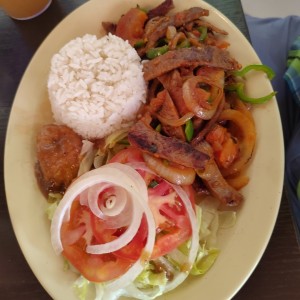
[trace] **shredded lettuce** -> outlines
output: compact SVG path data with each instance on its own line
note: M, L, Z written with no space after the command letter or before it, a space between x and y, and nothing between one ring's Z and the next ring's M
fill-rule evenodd
M154 266L149 262L148 262L145 267L143 271L138 276L135 281L136 282L138 286L145 288L151 286L149 287L164 285L168 282L168 279L165 272L154 272Z
M215 199L211 197L208 197L201 202L200 206L202 210L201 224L199 232L200 236L200 241L203 245L204 242L208 248L215 248L217 244L217 234L220 229L226 229L232 227L236 222L236 211L223 211L219 210L219 202Z
M105 138L105 142L104 146L99 148L94 154L93 167L98 168L103 165L107 163L115 154L127 146L128 146L127 133L128 135L128 129L121 129L111 134Z
M219 254L219 250L215 248L210 249L206 249L204 244L203 246L199 248L198 255L196 260L191 270L190 274L193 275L202 275L206 273L212 266L216 260Z
M201 224L199 232L200 242L203 243L205 242L208 247L212 247L216 245L217 239L217 232L219 228L218 207L219 204L215 201L215 199L211 197L207 197L204 201L201 202L200 206L202 210L201 221L200 225Z
M217 246L217 234L220 229L227 229L234 225L236 221L236 212L232 211L222 211L218 210L219 206L218 202L210 197L208 197L195 206L198 223L198 229L200 240L197 257L190 271L190 275L197 276L204 275L213 265L218 257L220 251ZM93 283L81 276L75 281L73 287L79 300L87 300L91 299L100 300L116 300L123 296L129 296L134 294L138 299L153 299L163 294L169 280L165 271L158 272L155 266L155 262L151 262L145 263L144 269L137 277L133 283L126 287L115 291L109 291L105 289L105 284L97 283ZM185 257L188 255L190 247L190 239L172 252L161 258L172 267L173 271L177 273L182 271L182 267L185 263ZM50 204L47 210L48 219L51 219L60 199Z
M82 276L81 276L74 282L73 287L75 292L77 296L80 300L86 300L88 296L90 286L92 283L88 280L86 279Z
M218 213L219 219L219 223L220 229L226 229L230 228L234 226L236 222L236 212L234 211L221 211Z
M61 193L49 193L48 195L47 202L49 203L53 203L61 200L63 196Z
M118 299L113 296L114 297L108 297L104 298L105 292L104 284L98 283L94 283L88 280L84 277L81 274L75 282L74 281L73 287L74 291L77 296L79 300L88 300L92 299L97 300L103 300L109 298L110 298L110 300L114 299Z
M57 209L59 201L55 201L57 202L50 203L47 208L46 210L46 214L49 220L51 221L54 215L56 209Z
M191 275L202 275L206 273L212 266L217 258L219 253L218 249L213 246L216 244L217 238L217 232L220 224L219 219L218 204L214 200L210 198L200 204L196 206L196 213L198 221L199 226L198 231L199 231L200 243L198 252L197 257L194 263L190 272Z
M83 144L81 152L82 159L80 164L77 176L79 176L78 177L87 172L90 170L93 164L95 155L96 155L97 149L94 148L94 143L91 142L86 140L82 140Z
M128 129L120 129L106 137L105 142L105 149L107 148L111 149L114 148L117 143L121 142L121 143L125 141L127 139Z

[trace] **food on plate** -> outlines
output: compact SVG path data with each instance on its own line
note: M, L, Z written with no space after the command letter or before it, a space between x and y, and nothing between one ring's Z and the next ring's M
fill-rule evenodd
M224 70L237 70L240 66L235 60L235 59L230 56L228 52L212 46L204 45L200 48L185 48L174 50L167 51L165 55L159 55L154 59L150 61L145 63L144 70L144 76L146 80L154 79L164 74L180 67L185 68L195 68L198 66L207 66L215 68L220 68Z
M36 151L38 162L35 169L37 178L42 191L47 196L49 193L64 192L73 180L77 176L80 164L80 155L82 147L82 138L71 129L68 127L63 125L61 126L53 124L50 124L42 127L37 136Z
M87 34L82 37L78 37L70 41L57 53L53 56L48 81L49 97L54 118L57 123L66 125L86 139L94 139L101 138L119 129L127 126L134 118L141 104L145 102L146 88L139 56L129 44L117 36L108 35L99 39L93 35Z
M204 275L218 258L217 232L229 224L234 225L237 209L245 199L241 190L249 181L246 171L255 149L256 132L251 103L262 103L272 98L274 93L258 98L247 97L244 90L246 72L264 71L270 79L274 74L267 66L250 65L244 68L230 53L225 31L206 21L209 11L196 6L180 12L172 13L173 1L167 0L147 12L138 6L130 9L116 23L102 22L107 34L99 40L96 36L88 35L74 39L53 56L48 83L49 97L56 124L44 125L37 137L37 178L43 191L51 203L47 211L51 222L51 241L55 252L63 257L79 276L74 286L81 299L88 299L89 291L94 287L97 299L117 299L122 296L140 299L153 299L176 288L190 275Z

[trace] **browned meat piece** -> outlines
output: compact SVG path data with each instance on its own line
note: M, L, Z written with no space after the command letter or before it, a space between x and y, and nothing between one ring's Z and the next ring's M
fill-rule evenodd
M208 16L209 12L208 10L197 7L192 7L192 8L179 12L171 16L167 16L159 17L154 18L147 23L145 29L145 39L148 41L145 49L149 49L155 47L156 42L165 35L167 30L168 26L172 26L179 27L192 21L198 19L202 16Z
M153 59L144 63L143 67L144 75L145 80L149 81L150 80L158 77L170 71L180 67L188 67L207 66L220 68L226 70L238 70L241 66L235 59L231 57L228 51L219 49L219 48L213 46L203 45L203 47L199 48L194 47L190 48L184 48L168 52Z
M168 12L174 8L173 0L165 0L165 1L161 3L161 4L154 8L150 10L147 14L149 19L159 16L163 16L167 14Z
M220 115L224 108L225 104L225 98L223 97L213 117L207 122L202 130L198 132L191 142L192 145L194 146L201 142L205 136L213 127L216 123ZM200 118L199 120L201 120Z
M185 141L185 135L182 127L180 126L174 127L176 126L171 126L164 124L163 119L159 118L164 118L168 120L178 120L180 117L176 108L168 92L169 91L163 90L162 92L158 93L157 97L152 99L149 106L153 107L156 113L159 120L161 120L162 128L164 133L169 136L173 136L181 140Z
M143 122L144 121L139 120L130 130L128 134L128 139L131 144L137 147L141 150L184 166L196 169L203 170L206 164L209 159L209 155L203 153L197 150L187 143L173 137L167 137L162 135Z
M214 196L218 199L224 204L228 206L238 206L243 199L243 196L231 186L227 182L222 175L213 157L213 152L211 146L205 141L203 141L195 147L200 151L212 157L207 161L203 170L196 170L197 174L203 181L213 196Z
M159 36L157 39L164 36L166 32L167 26L165 30L165 25L163 24L170 22L170 17L168 16L157 16L159 17L150 18L152 19L148 20L145 26L144 36L144 40L146 40L149 44L150 46L146 48L150 48L155 46L156 40L153 39L156 38L156 35ZM160 33L155 35L156 29L161 27L163 28ZM152 37L153 41L154 42L150 42L149 38Z
M201 19L197 20L196 20L186 25L186 27L188 30L192 28L196 25L197 26L201 26L205 27L214 32L220 34L224 35L228 35L228 32L222 29L221 29L210 23Z
M64 192L66 189L77 175L80 162L80 154L82 146L82 141L81 137L68 127L63 125L56 125L52 124L43 126L37 136L37 156L36 173L38 182L43 193L47 196L49 192Z
M178 70L174 70L172 71L167 73L163 75L158 78L159 80L167 91L168 91L171 96L178 111L180 116L184 116L185 114L189 112L189 111L186 106L183 99L183 94L182 89L183 81Z

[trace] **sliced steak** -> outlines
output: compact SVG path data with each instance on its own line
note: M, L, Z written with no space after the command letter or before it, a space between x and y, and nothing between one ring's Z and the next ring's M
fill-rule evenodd
M157 41L165 35L169 26L179 27L198 19L202 16L209 16L209 11L205 9L198 7L192 7L192 8L179 12L171 16L165 16L152 18L145 26L145 36L144 36L147 41L146 49L149 49L155 47Z
M205 185L209 190L212 195L218 199L224 204L228 206L238 206L243 199L243 196L231 186L228 183L224 178L219 169L213 157L212 152L213 152L211 146L205 141L200 142L202 143L197 144L196 148L200 151L207 154L211 156L210 160L206 162L204 170L196 170L197 174L203 181Z
M160 121L160 117L170 120L178 120L180 117L172 99L169 94L167 90L162 90L164 91L159 92L156 98L152 98L150 102L150 106L156 114ZM168 136L172 136L176 137L176 138L184 141L186 140L184 131L182 127L183 126L171 126L167 125L162 121L161 123L163 132Z
M173 100L178 112L180 116L183 116L190 111L188 109L186 106L183 98L183 94L182 90L183 80L178 70L175 69L163 75L158 78L158 79L162 84L164 88L168 91Z
M190 48L184 48L170 51L151 60L144 63L143 67L144 75L145 80L149 81L177 68L184 67L188 67L207 66L220 68L226 70L236 70L241 67L239 63L233 58L231 56L228 51L220 49L216 47L207 45L203 45L203 47L199 48L194 47Z
M129 130L128 137L129 141L132 145L137 147L141 150L184 166L196 169L204 170L206 164L210 157L202 152L197 150L187 143L173 137L167 137L162 135L146 124L140 120Z
M175 7L173 1L174 0L165 0L165 1L161 3L161 4L154 8L150 10L149 10L147 14L149 19L159 16L163 16L165 15L171 10Z

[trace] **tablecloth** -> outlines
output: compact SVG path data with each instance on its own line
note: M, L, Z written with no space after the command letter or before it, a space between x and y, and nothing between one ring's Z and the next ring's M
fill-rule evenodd
M258 18L246 15L246 21L248 26L252 44L258 55L263 63L273 68L276 73L276 77L272 81L273 88L277 91L277 101L281 117L285 147L285 190L290 203L291 210L293 217L298 240L300 243L300 200L297 194L297 188L300 178L300 16L289 16L285 18Z

